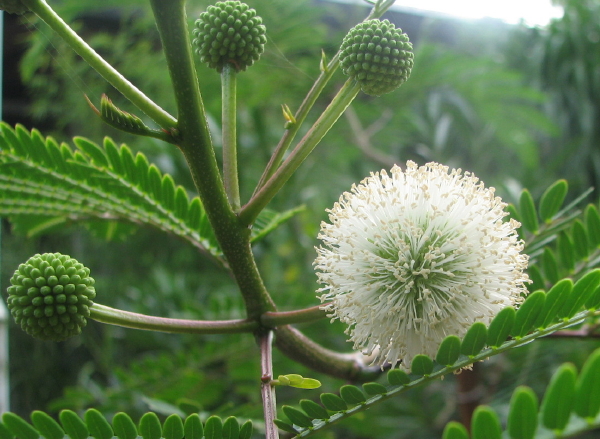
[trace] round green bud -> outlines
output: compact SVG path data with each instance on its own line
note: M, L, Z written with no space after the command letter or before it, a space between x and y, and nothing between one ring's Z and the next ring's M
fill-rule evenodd
M11 315L24 331L33 336L44 340L61 341L81 333L81 329L87 324L87 318L90 314L89 308L93 303L96 294L94 286L95 280L89 276L90 270L74 259L69 256L58 253L46 253L33 255L24 264L20 264L11 279L11 285L8 289L8 297L7 302ZM57 273L61 273L58 279Z
M16 14L20 15L30 10L29 8L23 4L20 0L0 0L0 10L4 10L8 13Z
M370 95L378 96L393 91L409 78L413 65L413 59L412 46L407 35L387 20L374 19L360 23L350 30L344 39L340 48L340 65L344 74L358 81L363 92Z
M202 62L207 63L209 67L221 72L225 64L229 63L235 67L238 72L244 70L258 60L263 52L266 41L266 29L260 17L256 15L256 11L240 1L232 1L217 2L215 6L209 6L195 23L194 33L195 37L193 41Z

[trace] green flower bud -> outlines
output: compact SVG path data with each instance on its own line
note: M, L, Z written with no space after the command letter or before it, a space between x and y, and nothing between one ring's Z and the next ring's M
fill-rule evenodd
M23 4L20 0L0 0L0 10L4 10L8 13L11 13L20 15L30 10L29 8Z
M339 56L341 69L347 76L357 79L364 93L376 96L391 92L407 80L410 75L413 64L412 46L407 35L387 20L374 19L360 23L349 31L342 43Z
M256 11L244 3L230 0L216 3L216 5L208 7L207 11L202 13L195 23L196 27L193 32L195 36L194 43L202 61L207 63L209 67L221 72L225 63L231 63L238 71L243 71L257 61L263 52L266 41L266 28L262 23L262 19L256 15Z
M90 314L89 308L92 304L96 294L94 286L95 280L89 276L90 270L74 259L69 256L58 253L46 253L41 255L37 254L19 266L10 280L12 285L8 289L8 297L7 302L11 315L24 331L33 336L44 340L61 341L80 333L82 328L87 325L87 318Z

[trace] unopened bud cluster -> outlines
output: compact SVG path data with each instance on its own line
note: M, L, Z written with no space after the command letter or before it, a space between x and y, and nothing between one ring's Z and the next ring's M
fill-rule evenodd
M413 64L412 46L407 35L387 20L374 19L363 22L352 28L343 40L340 50L340 65L342 70L346 75L356 79L359 83L363 92L377 96L391 92L407 80L410 75Z
M58 253L37 254L20 265L11 278L11 285L8 289L8 307L16 322L30 335L46 340L61 341L80 333L82 328L87 325L87 318L90 314L89 307L93 304L92 300L96 295L94 284L94 279L89 276L90 270L74 259L69 256Z
M221 72L225 64L231 64L239 71L243 71L257 61L263 52L266 41L266 29L260 17L256 15L256 11L240 1L224 1L208 7L207 11L203 12L198 19L194 30L196 51L200 56L201 60L209 65L209 67Z
M4 10L8 13L17 14L22 14L28 11L30 9L19 0L0 0L0 10Z

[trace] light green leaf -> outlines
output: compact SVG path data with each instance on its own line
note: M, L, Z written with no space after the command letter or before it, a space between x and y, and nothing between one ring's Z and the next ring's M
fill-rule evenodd
M590 355L585 363L577 381L575 395L575 403L574 410L577 415L585 419L590 420L594 419L600 410L600 349L597 349Z
M15 414L10 412L5 412L2 416L2 422L11 433L20 439L36 439L40 438L40 434L28 423L24 420Z
M31 420L34 426L42 436L46 439L63 439L65 433L56 421L49 416L45 413L40 411L34 411L31 415Z
M511 399L508 419L507 424L507 429L511 439L533 439L536 431L538 422L537 418L538 408L538 401L534 392L530 388L523 386L519 386L514 392Z
M165 439L182 439L184 436L184 426L182 420L177 414L173 414L168 416L163 425L162 430L162 437Z
M112 428L106 419L98 410L92 409L88 409L85 413L84 418L87 428L89 432L90 436L96 439L111 439L113 436L113 432ZM152 439L150 438L143 438L146 439Z
M491 347L498 347L507 340L515 322L516 314L514 307L505 307L494 317L487 330L487 338L485 344Z
M460 355L460 339L454 335L450 335L445 338L440 345L435 359L437 363L446 366L450 366L456 362Z
M443 433L442 439L469 439L469 435L464 425L460 423L455 421L450 421L446 426Z
M122 412L115 414L112 421L112 425L115 435L120 439L137 439L137 430L135 425L131 418L126 414Z
M516 338L525 336L533 327L539 314L543 309L545 301L545 294L542 290L537 292L531 293L519 308L516 313L515 323L511 332L511 335Z
M559 367L553 376L546 390L540 409L542 423L546 428L560 432L564 430L568 422L573 407L577 374L575 366L569 363L565 363Z
M205 439L222 439L222 433L223 429L222 420L217 416L212 416L207 419L204 428Z
M64 430L68 436L72 439L87 439L89 435L87 427L83 421L79 417L76 413L70 410L62 410L59 415L59 419Z
M535 204L532 197L530 193L527 189L524 189L521 194L519 202L519 212L521 220L522 225L529 231L535 234L539 231L539 224L536 211Z
M478 406L473 413L471 428L472 439L501 439L501 429L499 420L497 414L490 408L486 406Z
M140 435L144 439L161 439L162 435L162 427L157 415L153 412L146 412L141 418L139 422L139 426L138 431Z
M475 322L467 331L461 343L461 354L468 356L473 356L478 354L482 350L485 345L487 338L487 327L481 322Z
M227 418L223 424L223 431L222 435L223 439L238 439L240 434L240 429L239 424L237 420L233 415ZM169 439L166 436L165 439Z
M184 433L185 439L201 439L204 435L204 429L199 415L195 413L187 417L184 423Z
M594 205L590 204L585 208L584 218L588 236L590 248L597 248L600 244L600 214L597 209Z
M368 382L370 383L366 383L362 384L363 389L366 394L370 396L387 393L387 388L381 384L374 382Z

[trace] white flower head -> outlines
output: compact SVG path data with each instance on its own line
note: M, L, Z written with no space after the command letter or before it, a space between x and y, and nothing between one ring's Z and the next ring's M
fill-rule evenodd
M331 224L322 222L319 237L323 244L314 263L320 283L326 285L319 290L323 302L332 301L323 307L334 317L349 325L347 332L355 348L367 355L375 355L374 364L391 363L393 368L400 360L407 369L416 354L435 355L442 340L450 334L462 337L474 322L479 321L488 324L502 308L519 303L525 293L527 256L520 253L524 247L515 230L521 225L515 220L504 221L506 204L472 174L433 163L420 167L409 161L405 172L395 165L390 176L384 171L374 173L342 195L337 203L328 211Z

